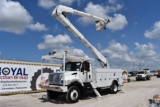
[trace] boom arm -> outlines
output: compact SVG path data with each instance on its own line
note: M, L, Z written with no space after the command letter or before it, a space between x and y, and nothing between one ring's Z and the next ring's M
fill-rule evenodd
M93 46L87 41L84 37L71 23L67 18L66 15L70 13L89 18L95 21L96 23L97 30L100 30L98 31L105 29L106 24L109 22L109 19L104 19L90 14L79 11L72 8L60 5L56 7L53 12L52 15L53 16L58 20L71 32L76 36L74 37L77 37L81 42L85 44L85 46L89 48L89 49L93 54L98 61L99 61L102 66L102 67L107 68L109 68L109 65L107 59Z

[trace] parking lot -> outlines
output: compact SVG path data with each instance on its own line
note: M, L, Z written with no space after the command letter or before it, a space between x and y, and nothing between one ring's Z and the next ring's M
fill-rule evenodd
M40 93L26 94L13 95L7 96L0 96L0 107L45 107L43 106L50 107L149 107L148 100L148 99L152 99L154 95L159 94L160 96L160 78L153 76L150 81L135 81L135 77L131 77L131 82L127 83L125 83L123 89L124 89L126 93L125 93L122 91L120 91L116 94L111 94L107 92L101 92L102 96L102 98L101 99L97 99L94 94L86 94L84 98L80 99L79 102L73 104L69 104L65 103L64 98L64 96L60 96L58 99L54 100L50 100L46 98L46 93L44 92Z

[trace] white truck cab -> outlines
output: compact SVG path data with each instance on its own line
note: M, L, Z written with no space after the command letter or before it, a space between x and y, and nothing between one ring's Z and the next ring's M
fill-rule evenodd
M150 80L151 78L150 74L150 70L148 69L145 69L138 71L136 77L137 82L139 80Z

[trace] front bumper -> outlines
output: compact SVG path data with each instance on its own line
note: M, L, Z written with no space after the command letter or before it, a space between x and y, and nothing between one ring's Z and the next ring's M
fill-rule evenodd
M50 90L58 92L67 92L68 91L68 87L66 86L61 86L53 85L43 84L38 85L41 86L39 87L46 90Z
M143 77L136 77L136 80L145 80L147 78Z

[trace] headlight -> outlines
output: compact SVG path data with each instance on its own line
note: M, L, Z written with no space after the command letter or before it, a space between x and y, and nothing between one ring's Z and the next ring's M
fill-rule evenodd
M64 83L66 85L71 81L69 80L65 80Z
M71 81L69 80L63 80L65 81L61 80L60 83L62 86L64 81L64 85L66 85Z

